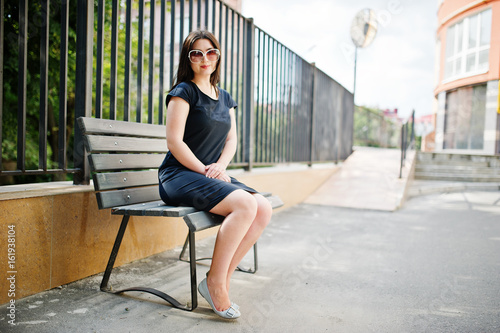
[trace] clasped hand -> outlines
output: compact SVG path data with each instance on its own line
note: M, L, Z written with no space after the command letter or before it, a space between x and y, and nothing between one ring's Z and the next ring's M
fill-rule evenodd
M210 178L219 179L230 183L231 181L230 177L226 174L226 169L222 164L218 163L214 163L209 165L205 166L205 174L207 178Z

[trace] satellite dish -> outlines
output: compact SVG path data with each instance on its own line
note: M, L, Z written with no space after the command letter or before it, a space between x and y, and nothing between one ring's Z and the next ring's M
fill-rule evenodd
M351 38L356 47L364 48L372 43L375 37L377 30L377 21L375 12L372 10L367 8L358 12L352 21L350 33L351 33Z

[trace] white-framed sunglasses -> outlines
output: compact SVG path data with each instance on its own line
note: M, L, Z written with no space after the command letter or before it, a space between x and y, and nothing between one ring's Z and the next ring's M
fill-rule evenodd
M203 52L200 50L192 50L188 53L188 57L191 62L193 63L197 63L202 61L205 56L207 60L211 62L218 61L220 56L220 51L217 49L210 49L205 52Z

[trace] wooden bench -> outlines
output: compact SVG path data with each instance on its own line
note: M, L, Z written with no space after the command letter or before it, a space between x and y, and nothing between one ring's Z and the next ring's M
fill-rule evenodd
M123 216L100 287L102 291L111 292L108 283L130 216L182 217L189 229L185 243L179 259L189 261L190 267L191 307L182 304L169 295L153 288L141 287L133 287L113 292L120 293L131 291L146 292L158 296L177 308L190 311L194 310L197 306L197 289L195 239L195 232L218 226L224 220L221 216L197 210L193 207L169 206L160 200L158 184L158 168L163 160L167 151L165 126L81 117L78 121L79 126L83 133L86 150L89 154L89 161L99 209L111 208L111 214ZM278 197L268 194L264 194L275 208L282 206L282 202ZM255 243L254 250L254 269L248 271L254 273L257 269L257 248ZM182 259L189 243L189 260Z

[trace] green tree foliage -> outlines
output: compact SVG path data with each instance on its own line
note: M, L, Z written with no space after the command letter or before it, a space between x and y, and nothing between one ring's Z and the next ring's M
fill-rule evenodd
M383 112L377 109L361 106L355 106L354 121L354 145L361 146L384 147L392 148L399 146L400 136L400 125L395 120L384 117Z

